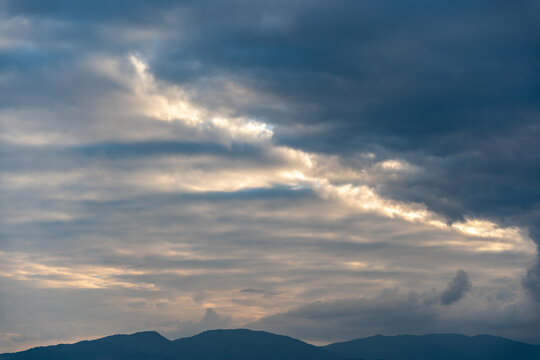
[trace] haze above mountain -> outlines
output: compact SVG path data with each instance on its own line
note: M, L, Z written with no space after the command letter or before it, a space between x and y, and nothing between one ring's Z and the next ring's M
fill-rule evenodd
M154 331L142 332L129 335L115 335L93 340L69 344L33 348L25 351L0 355L0 360L73 360L125 360L231 360L257 359L264 360L276 359L343 360L413 360L487 360L510 359L533 360L540 359L540 346L527 344L489 335L468 336L453 334L445 334L385 336L380 335L322 346L315 346L293 338L261 331L255 331L244 329L216 330L206 331L195 336L171 341Z

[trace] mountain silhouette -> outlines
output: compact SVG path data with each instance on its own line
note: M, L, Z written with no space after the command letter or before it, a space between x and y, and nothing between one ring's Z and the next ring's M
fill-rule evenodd
M73 344L62 344L53 346L39 347L16 353L0 355L0 360L70 360L122 360L126 359L135 360L147 360L151 359L160 360L166 360L181 359L174 356L173 350L170 346L171 341L163 337L158 332L142 332L129 335L115 335L89 341L83 341Z
M142 332L129 335L115 335L88 341L35 348L15 353L0 354L0 360L249 360L414 360L497 360L501 359L540 360L540 346L527 344L489 335L482 335L471 337L453 334L444 334L416 336L407 335L395 336L376 336L318 347L290 337L245 329L215 330L207 331L191 337L171 341L154 331Z
M527 360L540 360L540 346L527 344L489 335L480 335L471 337L457 334L431 334L418 336L413 335L385 336L380 335L338 343L331 344L323 347L347 358L362 357L367 360L376 360L380 359L389 360L508 360L512 359Z
M126 360L249 360L277 360L343 360L343 356L287 336L277 335L266 332L241 329L235 330L217 330L207 331L192 337L170 341L156 332L142 332L129 335L115 335L91 341L84 341L74 344L39 347L16 353L0 355L0 360Z
M302 359L325 360L342 360L342 356L316 346L285 336L272 334L267 332L240 329L236 330L217 330L207 331L193 337L174 340L175 347L181 354L189 359L212 360L249 360L253 359L264 360L273 360L277 359L284 360Z

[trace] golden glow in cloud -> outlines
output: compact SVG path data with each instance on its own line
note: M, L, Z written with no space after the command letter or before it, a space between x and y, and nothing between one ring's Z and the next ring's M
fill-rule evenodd
M165 86L158 83L155 79L148 71L146 64L135 56L131 56L130 60L136 70L137 78L135 82L135 90L138 96L145 100L147 107L145 110L146 115L159 120L170 121L179 121L189 126L203 128L214 128L226 134L233 140L247 142L255 142L269 139L273 136L273 132L268 124L250 119L224 117L197 106L190 102L188 96L181 89L176 86L169 85Z
M480 219L468 219L464 222L448 224L445 218L427 209L423 204L397 201L379 196L374 188L367 185L364 180L387 176L399 176L399 173L415 171L414 166L400 159L391 159L377 162L370 167L357 171L336 164L335 157L318 155L282 146L272 145L273 132L270 125L252 119L240 118L230 118L210 111L194 104L183 90L177 86L161 83L153 77L144 61L135 56L131 56L130 61L135 70L136 78L131 80L137 98L143 105L143 111L147 116L164 121L177 121L187 126L196 128L202 131L216 131L229 142L249 142L264 147L265 151L281 159L281 166L254 166L249 168L211 171L207 172L194 169L151 173L132 179L134 183L164 191L179 190L194 192L217 191L236 191L244 189L284 185L295 188L302 187L310 187L324 199L337 199L353 210L369 212L392 218L399 218L412 222L422 223L446 231L451 231L482 240L477 247L473 241L465 246L472 251L520 251L530 254L535 253L535 247L532 241L516 228L503 228L492 222ZM352 179L353 182L342 184L342 178ZM368 158L375 158L374 154L368 154Z
M67 266L55 265L63 259L46 258L38 260L24 253L16 252L0 252L0 276L20 281L28 282L37 287L48 288L108 289L116 289L121 288L154 291L160 290L159 286L151 282L144 282L139 279L131 281L125 280L128 276L161 275L186 276L193 276L206 274L241 273L242 269L201 269L179 268L155 269L138 269L114 266L77 265L71 264ZM178 259L178 253L160 253L159 255L171 258Z
M177 156L152 161L151 166L126 172L95 169L90 176L83 169L58 173L43 171L2 176L0 185L9 190L36 188L46 191L48 198L105 199L112 195L119 196L92 186L92 182L97 180L107 188L112 189L124 184L134 191L232 192L247 189L283 186L294 188L310 188L323 199L337 200L352 212L367 212L390 218L397 218L412 222L424 224L442 231L460 233L475 241L453 243L458 247L479 252L517 251L532 255L536 251L533 243L519 228L502 228L495 223L482 219L469 219L449 225L445 218L429 210L422 204L398 201L380 196L370 184L384 182L387 177L393 177L416 171L414 166L400 159L389 159L377 162L375 154L366 154L372 165L359 169L353 169L341 165L337 157L312 153L274 144L272 125L252 119L219 114L194 103L182 88L161 82L154 78L143 61L135 56L131 56L128 62L134 70L130 72L125 70L125 60L99 57L88 60L85 66L102 75L124 85L131 93L120 97L114 101L124 101L117 108L128 108L130 117L137 114L146 118L178 125L198 134L205 141L212 141L228 145L234 142L249 143L260 148L273 161L244 164L235 160L221 166L215 157L203 155ZM76 218L77 214L59 210L37 211L26 209L25 213L4 209L4 223L22 223L34 219L60 221ZM69 184L81 184L85 182L91 191L83 193L70 193L65 191ZM28 132L28 138L34 139L33 134Z
M413 166L400 159L383 160L363 169L356 170L341 165L336 157L320 155L273 144L272 140L273 132L270 125L249 118L230 118L222 114L216 114L191 102L188 95L178 87L159 82L149 73L146 64L132 55L130 62L135 70L135 78L127 77L119 70L119 61L103 59L92 64L104 74L132 86L134 98L128 102L139 105L133 109L157 121L176 122L202 133L218 134L220 143L247 142L262 148L273 161L269 164L238 164L234 162L215 167L216 157L195 155L155 160L160 166L127 173L112 171L99 175L101 183L113 188L119 184L129 184L132 188L161 192L207 192L211 191L232 192L247 189L283 186L294 188L311 188L320 198L341 203L346 211L372 213L388 218L396 218L430 227L440 231L464 235L445 241L438 239L436 244L425 243L424 246L449 246L463 251L493 253L511 251L529 255L535 254L535 245L517 227L503 228L492 222L481 219L470 219L450 224L441 216L429 210L422 204L398 201L380 196L368 182L378 178L384 181L385 176L397 176L401 173L415 171ZM208 273L215 270L177 269L143 271L119 267L55 266L50 262L36 261L19 254L0 253L4 266L0 275L30 282L43 287L101 288L117 287L156 290L155 284L125 281L126 275L173 274L180 276ZM1 177L2 187L9 189L43 188L58 197L73 195L54 192L68 184L94 180L79 171L59 174L44 172ZM77 218L77 213L58 211L15 213L4 209L4 223L23 223L27 221L62 221ZM360 270L365 268L365 262L351 260L343 264L346 268ZM163 256L179 256L164 248L158 251ZM367 157L374 161L375 155L369 153ZM100 198L107 198L108 194L100 194ZM221 269L216 271L239 271ZM189 258L195 257L191 251Z

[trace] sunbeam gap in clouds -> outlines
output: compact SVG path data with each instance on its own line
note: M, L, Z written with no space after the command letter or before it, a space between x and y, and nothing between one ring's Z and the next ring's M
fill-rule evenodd
M188 126L197 126L205 128L215 128L230 137L232 141L245 141L254 142L267 147L267 151L283 157L284 162L290 165L292 170L282 170L270 169L269 173L260 179L260 172L242 174L236 170L231 178L222 173L217 176L225 186L217 184L208 188L202 186L190 188L194 191L237 191L244 188L268 186L274 184L297 187L302 185L311 187L324 198L336 197L349 206L363 210L376 212L389 217L397 216L410 221L419 221L443 229L451 229L471 236L496 239L493 244L485 244L476 251L494 251L518 249L530 253L535 253L535 245L517 227L503 228L490 221L477 219L468 219L448 225L444 217L427 210L425 206L419 204L398 202L382 198L373 189L362 183L355 185L349 184L336 186L330 183L326 177L311 176L321 172L313 168L313 158L325 168L324 162L328 160L323 157L290 148L273 146L267 141L272 137L271 126L254 120L244 119L231 120L211 114L192 103L185 96L180 96L183 92L176 87L164 84L158 85L143 61L132 55L130 59L137 72L138 80L135 86L137 93L151 109L148 114L161 120L185 122ZM372 167L392 171L406 171L410 166L405 162L395 159L377 163ZM174 189L174 183L185 183L171 175L155 176L158 187L163 186L170 190ZM337 169L341 174L349 169ZM362 176L370 176L369 171ZM357 180L361 181L361 175Z

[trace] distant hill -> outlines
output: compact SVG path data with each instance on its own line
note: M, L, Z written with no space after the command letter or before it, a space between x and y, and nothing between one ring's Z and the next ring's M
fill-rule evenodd
M8 354L0 354L0 360L249 360L412 360L506 360L510 359L523 360L540 360L540 346L526 344L502 338L485 335L470 337L452 334L413 336L376 336L318 347L290 337L272 334L267 332L239 329L235 330L217 330L207 331L195 336L171 341L156 332L142 332L129 335L115 335L95 340L51 346L34 348L20 352Z
M480 335L471 337L454 334L433 334L418 336L409 335L391 336L376 336L328 345L323 347L347 358L362 357L368 360L382 359L387 360L514 360L540 360L540 346L527 344L489 335Z
M254 360L292 360L296 359L329 360L342 360L343 357L320 347L314 346L290 337L259 331L241 329L237 330L219 330L207 331L193 337L174 340L175 347L181 355L189 359L212 360Z
M217 330L207 331L195 336L171 341L163 337L156 332L145 332L128 335L116 335L90 341L83 341L75 344L40 347L16 353L0 355L0 360L174 360L302 360L344 360L342 356L329 351L286 336L277 335L265 332L239 329L237 330Z
M180 359L173 355L173 350L170 345L171 341L163 337L158 332L143 332L130 335L116 335L89 341L84 341L73 344L63 344L59 345L33 348L25 351L9 354L0 354L0 360L114 360L147 360L151 359L160 360L167 360Z

